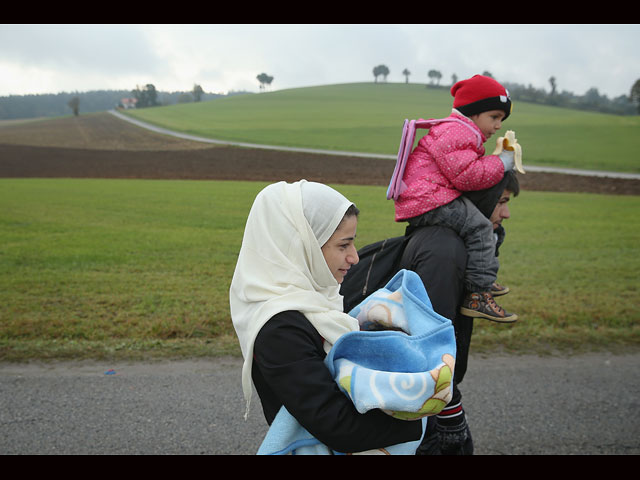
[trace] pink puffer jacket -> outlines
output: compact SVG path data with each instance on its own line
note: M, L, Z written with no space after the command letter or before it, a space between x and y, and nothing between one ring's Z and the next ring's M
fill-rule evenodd
M453 113L449 116L463 121L468 125L463 125L458 122L445 122L431 128L428 134L420 140L408 159L403 178L407 188L395 202L395 221L402 221L422 214L450 202L461 195L463 191L473 191L489 188L498 183L504 176L504 165L497 155L484 156L485 152L483 144L487 139L469 118Z

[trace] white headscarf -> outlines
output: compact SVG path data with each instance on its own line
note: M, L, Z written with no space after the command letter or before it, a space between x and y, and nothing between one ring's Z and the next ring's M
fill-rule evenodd
M325 340L325 351L344 333L359 329L357 320L343 312L343 299L339 292L340 287L326 263L321 247L333 234L352 202L327 185L302 180L291 184L280 182L268 186L257 195L248 217L242 244L230 289L230 306L232 321L238 337L244 359L242 374L242 385L248 413L252 390L251 371L254 341L262 326L277 313L292 310L302 312Z

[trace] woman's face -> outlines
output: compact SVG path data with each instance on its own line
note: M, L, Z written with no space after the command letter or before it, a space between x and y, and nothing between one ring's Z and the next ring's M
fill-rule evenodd
M326 262L332 274L339 284L341 284L347 272L351 266L358 263L359 259L354 242L356 234L357 224L357 216L349 216L345 217L337 229L329 239L322 247L322 251Z

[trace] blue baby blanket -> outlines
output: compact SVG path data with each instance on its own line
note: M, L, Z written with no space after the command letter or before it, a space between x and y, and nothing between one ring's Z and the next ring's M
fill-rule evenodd
M361 414L375 407L401 420L421 420L426 427L426 417L439 413L452 397L452 382L456 350L454 330L451 321L435 312L420 277L414 271L400 270L383 289L379 289L348 313L358 319L361 330L348 333L339 338L327 355L325 363L335 380ZM283 406L271 426L257 454L336 454L310 435ZM420 440L387 447L374 452L359 453L414 454Z

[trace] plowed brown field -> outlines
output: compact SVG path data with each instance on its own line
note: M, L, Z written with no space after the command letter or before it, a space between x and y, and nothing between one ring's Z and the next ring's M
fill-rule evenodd
M303 153L224 146L195 142L155 133L130 124L106 113L67 118L21 122L0 122L0 177L10 178L31 177L183 179L209 179L224 180L293 181L303 178L307 180L335 184L387 185L394 167L394 161L383 159ZM577 192L635 195L640 195L640 180L547 173L530 172L519 176L522 190Z

